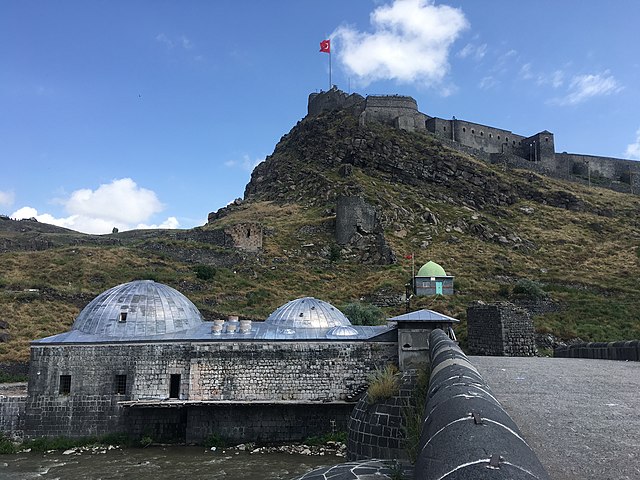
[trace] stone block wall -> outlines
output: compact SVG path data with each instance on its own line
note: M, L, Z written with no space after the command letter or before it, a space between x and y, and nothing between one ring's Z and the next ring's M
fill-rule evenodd
M26 396L4 396L0 391L0 435L4 434L13 440L21 440L24 435L24 419Z
M43 436L59 436L80 437L114 432L123 430L123 408L120 401L161 401L170 399L171 375L181 375L177 400L210 401L245 401L250 400L320 402L343 401L364 384L370 371L397 358L397 345L392 342L255 342L179 342L84 345L40 345L32 347L30 379L25 417L25 433L26 437ZM162 435L179 435L175 422L169 419L165 429L163 421L156 427ZM117 393L116 375L126 375L125 394ZM61 375L70 376L70 392L61 392Z
M375 459L407 459L405 435L405 416L408 408L411 404L417 378L416 370L403 374L399 395L370 404L368 394L363 395L354 408L348 423L348 431L347 453L349 460Z
M535 340L533 323L528 312L508 302L502 302L491 304L483 304L479 302L468 307L467 313L468 346L470 354L483 355L510 356L532 356L536 354Z

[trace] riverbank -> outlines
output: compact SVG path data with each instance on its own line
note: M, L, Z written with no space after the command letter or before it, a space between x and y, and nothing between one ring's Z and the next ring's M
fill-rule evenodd
M146 448L105 448L87 449L83 447L77 451L67 453L59 451L45 453L27 452L0 456L0 478L8 480L20 480L40 478L82 478L87 480L135 478L139 480L174 480L178 479L201 480L250 480L254 479L291 480L320 467L327 467L343 462L343 458L325 453L310 454L298 453L293 449L287 453L262 451L253 453L245 447L244 451L235 446L224 450L214 450L191 446L151 446Z

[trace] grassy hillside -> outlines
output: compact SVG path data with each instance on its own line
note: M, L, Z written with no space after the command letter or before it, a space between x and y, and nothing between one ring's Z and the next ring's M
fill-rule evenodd
M309 294L340 306L378 292L402 294L411 274L411 262L403 257L414 252L417 267L429 260L437 261L455 278L456 295L445 298L419 298L412 303L412 308L429 307L463 319L458 333L465 340L465 309L471 301L509 300L534 306L536 329L567 339L576 337L595 341L640 338L640 286L640 223L640 197L543 178L526 171L506 171L448 149L427 134L402 132L377 125L362 127L346 115L339 113L302 121L280 142L269 159L255 170L242 204L226 208L214 223L202 228L218 228L246 221L259 221L265 228L264 250L256 255L241 253L159 231L132 232L98 237L46 229L15 229L15 222L0 221L0 245L6 245L0 256L0 303L11 339L0 345L0 361L25 361L28 357L28 341L67 330L82 307L101 291L123 282L147 278L166 283L187 295L209 320L228 313L261 320L285 301ZM339 194L357 194L379 208L387 241L400 260L394 265L362 265L347 256L334 241L335 201ZM403 313L404 305L385 308L388 315ZM349 164L348 175L340 169Z

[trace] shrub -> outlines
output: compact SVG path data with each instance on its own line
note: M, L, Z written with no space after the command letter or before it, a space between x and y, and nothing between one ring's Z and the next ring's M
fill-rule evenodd
M140 440L140 446L143 448L145 448L149 446L153 443L153 439L149 436L143 436Z
M194 270L197 278L201 280L206 281L212 280L215 276L216 272L215 268L209 265L199 265L194 268Z
M513 289L513 294L521 295L533 298L543 298L547 296L547 293L543 290L542 286L538 282L526 279L520 279L516 284Z
M353 325L378 325L384 323L385 316L381 309L371 304L355 303L349 303L341 309Z
M12 441L8 438L1 434L0 435L0 454L13 454L17 451L16 447Z
M223 448L227 446L228 446L228 442L226 442L223 438L216 434L211 434L204 442L204 446L209 449L213 447L219 448Z
M367 391L368 395L368 401L372 404L393 397L399 393L400 381L400 375L397 367L393 364L389 364L382 369L377 369L369 375L368 379L369 383L369 387Z
M339 246L335 244L332 244L329 248L329 257L328 257L331 262L336 262L340 260L341 256L341 250Z

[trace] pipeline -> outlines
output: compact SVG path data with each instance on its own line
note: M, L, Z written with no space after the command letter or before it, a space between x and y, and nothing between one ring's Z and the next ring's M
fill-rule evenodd
M457 345L439 328L429 334L431 373L415 475L415 480L465 480L469 479L488 480L498 479L525 480L551 480L534 452L524 439L517 426L501 406L480 374Z

